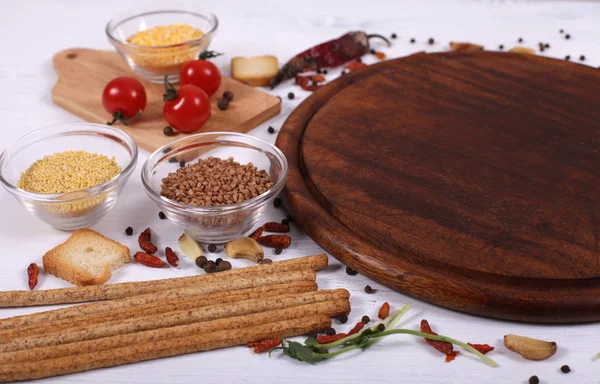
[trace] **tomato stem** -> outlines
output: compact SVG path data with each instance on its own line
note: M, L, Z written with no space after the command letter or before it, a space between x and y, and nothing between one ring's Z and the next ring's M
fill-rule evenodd
M111 126L117 122L119 120L122 124L126 125L131 122L140 117L142 113L141 109L138 113L130 118L125 118L125 117L122 112L123 111L118 111L113 114L113 119L111 122L107 122L107 125Z
M219 53L214 51L205 51L201 52L198 58L201 60L205 60L209 59L223 55L223 53Z
M171 101L176 99L177 97L177 89L173 84L168 81L167 75L165 75L164 80L165 94L163 94L163 101Z

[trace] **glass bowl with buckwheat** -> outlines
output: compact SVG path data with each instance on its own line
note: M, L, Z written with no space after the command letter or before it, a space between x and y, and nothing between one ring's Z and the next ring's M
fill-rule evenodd
M170 143L160 148L150 155L142 167L142 182L149 196L166 216L172 222L197 241L209 244L221 244L242 236L251 230L257 223L269 204L273 204L275 199L283 188L287 175L288 167L286 159L282 152L273 145L251 135L226 132L212 132L188 136Z

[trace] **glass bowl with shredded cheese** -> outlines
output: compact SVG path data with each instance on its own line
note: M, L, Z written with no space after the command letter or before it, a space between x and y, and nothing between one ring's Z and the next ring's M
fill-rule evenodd
M110 21L106 27L106 35L121 56L133 70L152 83L163 83L165 74L170 82L177 82L179 78L179 70L185 62L198 58L199 54L207 49L218 28L218 19L213 13L182 10L158 10L139 13L131 12L122 15Z
M88 123L72 123L52 126L40 129L25 135L18 139L0 155L0 183L30 212L53 227L63 230L72 230L89 227L97 222L113 207L119 195L136 165L138 152L137 146L129 136L119 130L104 125Z

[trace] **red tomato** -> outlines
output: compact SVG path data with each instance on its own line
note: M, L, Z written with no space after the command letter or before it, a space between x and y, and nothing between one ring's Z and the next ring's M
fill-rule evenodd
M183 85L191 84L201 88L207 93L210 98L218 89L221 83L222 77L220 72L216 65L209 61L200 59L201 60L193 60L184 64L180 71L180 84Z
M186 133L193 132L201 128L209 118L211 109L210 104L210 99L204 90L193 85L182 85L177 91L174 99L166 101L163 110L163 114L169 125L181 132Z
M129 77L119 77L110 81L104 88L102 96L102 103L105 110L113 116L113 120L110 125L119 120L125 124L130 121L139 116L146 106L146 93L144 87L137 79Z

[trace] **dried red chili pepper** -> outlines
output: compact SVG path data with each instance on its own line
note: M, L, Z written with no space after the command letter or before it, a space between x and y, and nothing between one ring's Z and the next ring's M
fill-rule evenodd
M36 263L32 263L28 266L27 270L28 278L28 283L30 290L34 289L38 282L39 269Z
M494 347L487 344L477 344L467 343L468 345L472 347L478 351L483 354L487 354L487 353L492 351L495 349Z
M175 252L169 247L166 247L165 252L166 258L168 262L171 266L175 267L179 266L179 259Z
M356 61L354 61L350 63L345 67L350 71L352 71L360 68L368 66L364 63Z
M288 248L291 244L291 238L287 235L266 235L268 236L263 236L258 239L259 243L266 246L275 247Z
M251 234L248 236L250 237L257 241L262 236L263 230L262 226L257 229Z
M362 330L365 324L363 321L359 321L348 333L348 335L352 335L357 333Z
M134 259L139 263L146 266L156 268L163 268L167 266L167 264L157 257L143 252L138 252L134 255Z
M453 354L453 348L452 344L447 342L428 339L424 339L427 343L435 348L439 351L447 355ZM426 333L432 335L438 335L437 333L433 332L427 320L423 319L421 322L420 327L421 332Z
M374 38L379 38L384 40L388 45L392 45L385 37L375 34L367 34L361 31L352 31L336 39L325 42L304 51L294 57L284 65L271 82L271 88L275 87L285 80L293 78L300 73L319 69L337 67L360 57L369 52L370 48L369 43L369 39Z
M303 89L307 91L315 91L321 87L322 87L322 85L314 84L311 80L311 76L296 76L295 82L298 85Z
M378 312L378 317L382 320L386 319L389 315L390 311L390 306L388 302L384 302L384 303L381 307Z
M151 242L151 232L150 228L145 229L142 233L141 232L138 238L138 243L141 249L148 254L152 255L153 254L157 252L157 247L153 244Z
M276 347L281 344L281 339L277 338L273 339L269 339L263 340L256 342L249 343L246 345L250 348L253 348L253 352L258 354L261 353L268 351L273 348Z
M452 351L452 352L446 355L445 361L448 363L454 360L456 357L460 352L458 351Z
M317 342L320 344L325 344L333 342L341 339L349 335L342 333L338 333L340 334L330 335L321 335L316 338Z
M290 231L290 229L289 225L284 224L277 222L268 222L263 225L263 227L264 231L271 232L281 233L285 233Z

